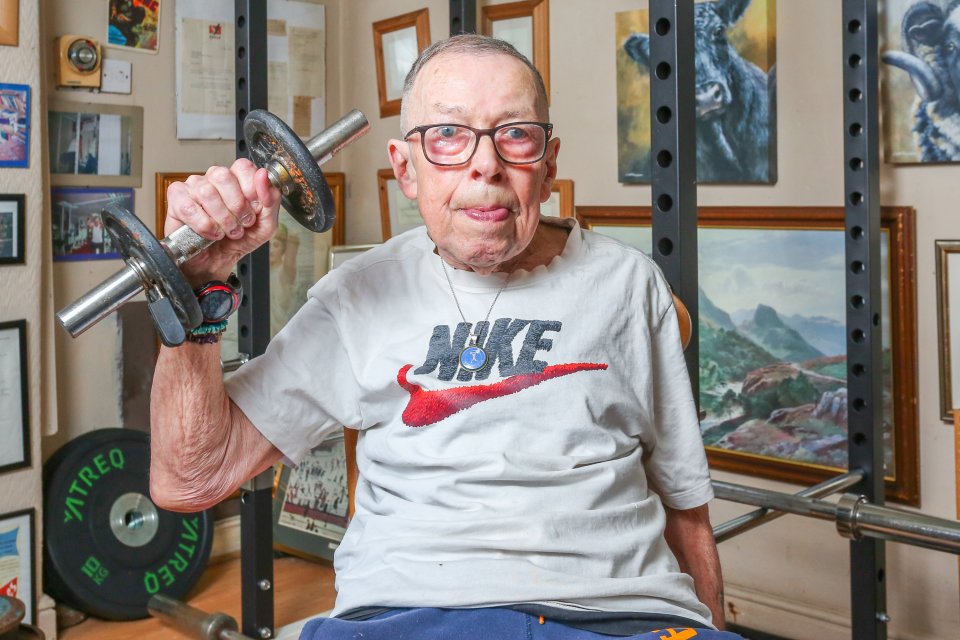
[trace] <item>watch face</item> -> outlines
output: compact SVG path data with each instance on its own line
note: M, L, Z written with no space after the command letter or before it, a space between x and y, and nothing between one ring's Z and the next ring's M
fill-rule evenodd
M220 322L225 319L232 313L234 306L234 293L225 287L212 287L201 295L198 300L205 322L210 323Z

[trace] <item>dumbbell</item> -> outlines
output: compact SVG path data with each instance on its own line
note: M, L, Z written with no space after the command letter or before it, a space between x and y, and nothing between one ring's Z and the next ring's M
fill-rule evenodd
M202 324L202 312L192 288L179 267L215 242L204 238L185 225L159 241L138 217L121 207L111 204L100 213L103 224L125 261L126 267L56 314L58 321L75 338L141 292L146 292L151 315L163 343L169 347L184 343L188 331ZM324 232L333 225L336 213L332 194L319 166L369 130L369 122L360 111L354 110L305 143L278 117L264 110L253 110L244 119L244 136L251 160L259 167L266 168L271 183L281 191L284 208L303 226L314 232Z

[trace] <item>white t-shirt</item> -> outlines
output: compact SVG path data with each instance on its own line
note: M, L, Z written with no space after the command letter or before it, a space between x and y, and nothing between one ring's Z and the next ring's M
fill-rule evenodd
M363 607L473 607L528 603L598 610L661 613L707 622L710 611L696 599L691 578L681 572L662 535L665 519L662 503L681 510L701 506L713 496L670 291L655 263L638 251L565 220L544 218L542 223L571 226L566 249L547 266L512 274L479 337L488 354L487 366L473 373L457 364L470 327L463 324L434 248L423 227L409 231L333 270L311 289L307 303L261 356L244 365L227 382L228 393L262 433L294 463L341 424L360 429L356 513L335 556L338 594L335 614ZM505 277L448 269L468 323L482 322Z

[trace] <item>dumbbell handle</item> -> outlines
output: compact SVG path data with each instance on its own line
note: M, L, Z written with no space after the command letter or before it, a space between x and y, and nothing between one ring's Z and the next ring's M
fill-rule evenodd
M158 594L151 597L148 603L148 610L151 615L164 621L193 638L199 638L203 640L253 640L237 631L238 625L233 618L222 613L216 613L210 614L162 594Z
M147 286L142 267L132 258L125 267L67 307L56 314L57 319L73 338L78 336L141 292ZM365 116L358 110L354 109L305 144L318 165L325 163L345 147L368 131L369 124ZM178 266L199 254L215 242L202 237L185 224L160 241ZM266 167L271 183L283 192L287 187L289 175L280 162L274 162Z

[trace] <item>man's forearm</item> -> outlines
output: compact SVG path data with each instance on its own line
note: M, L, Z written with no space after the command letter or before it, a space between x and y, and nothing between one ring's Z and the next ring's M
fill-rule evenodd
M174 349L162 347L155 372L151 396L151 493L155 502L166 509L187 511L207 508L220 501L250 476L268 467L279 455L231 402L224 389L217 345L185 344Z
M708 506L704 505L695 509L677 510L666 508L667 520L665 535L667 542L677 559L681 570L693 577L697 596L711 611L714 625L721 630L725 628L725 620L722 573L718 554L709 518Z

